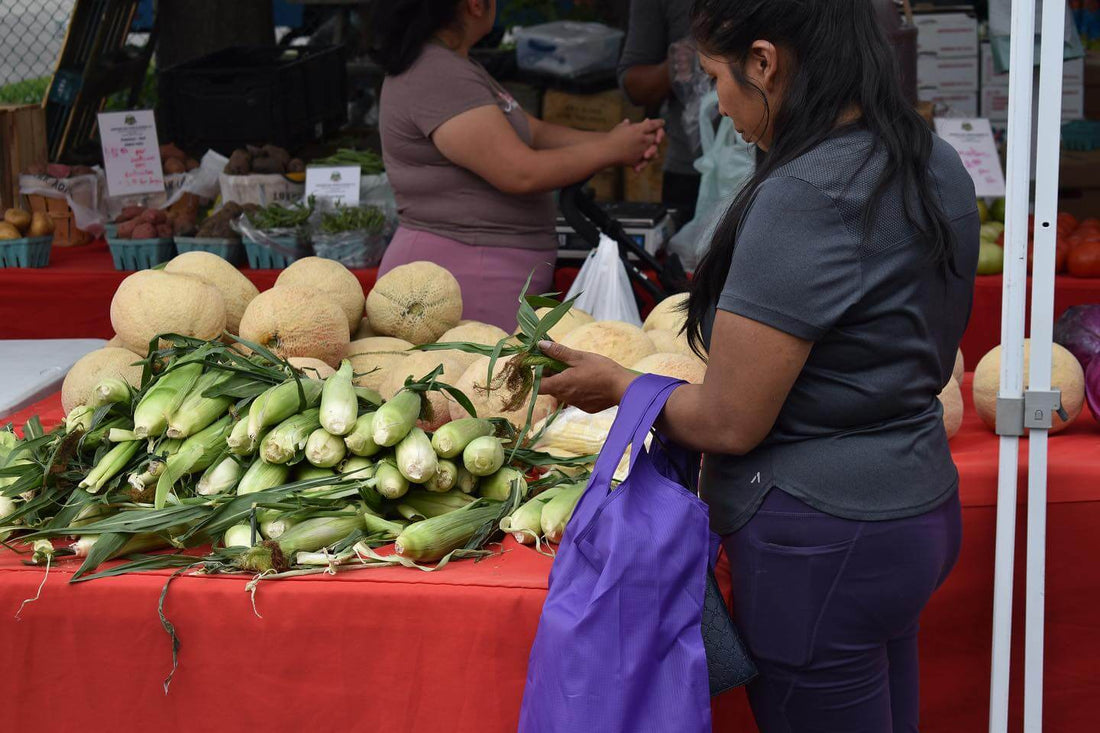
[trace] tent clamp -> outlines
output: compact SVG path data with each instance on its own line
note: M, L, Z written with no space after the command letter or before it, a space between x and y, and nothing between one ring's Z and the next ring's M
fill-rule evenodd
M1022 397L999 397L997 401L996 422L996 433L1001 436L1024 436L1028 430L1050 430L1053 425L1053 416L1056 412L1063 421L1068 421L1069 417L1061 403L1061 391L1056 389L1048 391L1026 391Z

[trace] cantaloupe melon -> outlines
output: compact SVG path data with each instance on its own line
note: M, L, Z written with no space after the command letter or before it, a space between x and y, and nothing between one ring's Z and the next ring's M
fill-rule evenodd
M261 293L249 304L241 321L240 337L265 347L283 359L295 356L316 358L335 368L346 355L349 344L348 320L338 305L327 296L315 290L298 286L281 286Z
M628 368L639 360L657 352L654 344L641 329L631 324L619 321L598 321L578 328L568 334L561 340L562 344L572 349L592 352L603 355Z
M1070 419L1064 422L1056 413L1053 417L1053 426L1050 433L1058 433L1075 420L1082 410L1084 402L1084 373L1077 359L1066 348L1053 343L1051 385L1061 391L1062 404ZM980 360L974 371L973 394L977 414L989 428L996 429L996 406L1000 376L1001 346L997 346ZM1025 341L1024 384L1028 384L1030 360L1030 338Z
M645 332L647 336L651 339L658 353L677 353L698 358L691 349L686 334L680 334L672 331L659 329L656 329Z
M953 379L961 384L963 380L965 372L965 361L961 349L957 351L952 375Z
M943 408L943 423L948 439L952 439L962 426L964 411L964 405L960 383L951 378L938 396Z
M307 257L295 261L280 273L274 287L293 286L308 287L326 294L341 308L348 320L349 334L358 329L364 316L365 299L362 286L357 277L338 261L317 257Z
M335 373L335 369L324 362L318 359L310 357L291 357L286 360L298 370L303 372L307 378L322 379L327 378Z
M403 388L407 378L421 379L438 367L443 366L443 374L438 377L439 381L452 385L465 373L467 361L456 356L462 352L448 350L444 351L410 351L408 357L397 361L388 368L379 390L384 399L390 399ZM432 432L451 420L450 404L454 400L443 391L432 390L424 393L429 401L431 414L430 418L418 421L418 425L426 431Z
M462 294L458 282L450 272L434 263L421 261L396 267L378 279L366 299L366 312L372 326L378 333L403 339L417 345L434 342L444 333L458 324L462 314Z
M510 391L501 376L508 362L515 357L500 358L494 366L492 382L487 381L490 357L479 357L466 370L453 386L462 391L470 400L477 411L477 416L483 418L502 417L508 420L519 430L525 423L530 397L527 398L519 409L509 411L503 407L513 401L514 393ZM543 419L556 408L556 400L548 395L541 395L537 397L532 421L533 424ZM467 411L456 402L450 402L450 413L452 420L468 417Z
M217 288L192 275L169 273L157 270L141 270L130 275L121 282L112 299L110 311L111 323L116 333L129 350L139 354L147 354L149 342L159 334L172 333L207 340L219 338L226 327L226 311L224 299Z
M650 373L682 379L693 384L701 384L706 372L706 368L704 364L694 357L676 353L657 353L643 358L630 367L632 370L644 373Z
M139 387L142 374L142 366L133 364L141 358L125 348L104 347L83 356L71 367L62 384L61 395L62 406L66 414L76 406L87 404L95 387L103 380L110 377L118 377L135 387Z
M502 329L494 325L475 321L459 325L448 330L436 340L441 343L462 342L483 345L494 346L502 339L506 338L510 335Z
M586 324L592 323L596 320L588 313L574 306L568 310L564 316L549 330L548 334L551 340L560 342L567 334ZM536 309L536 314L540 320L545 317L552 309L547 307Z
M368 318L363 317L354 333L352 335L352 341L371 337L380 336L371 326Z
M401 339L389 337L370 337L352 342L348 347L347 356L351 363L356 376L354 381L359 386L380 391L389 369L394 368L401 361L408 357L412 344Z
M669 296L656 305L647 317L643 325L643 330L647 331L654 330L669 330L675 332L680 332L686 319L686 315L681 309L689 298L688 292Z
M258 289L241 271L221 257L209 252L194 251L182 253L171 260L164 266L164 271L175 274L187 274L198 278L217 288L222 295L226 313L226 330L232 334L239 334L240 321L248 305L259 293Z

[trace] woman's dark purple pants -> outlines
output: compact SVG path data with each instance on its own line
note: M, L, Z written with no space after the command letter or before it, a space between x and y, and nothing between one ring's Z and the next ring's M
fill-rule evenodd
M735 620L758 665L760 675L748 687L749 700L761 733L914 733L918 732L919 690L917 633L920 614L933 592L943 583L958 557L961 539L961 511L957 493L934 510L910 518L880 521L852 521L823 513L775 488L752 519L737 532L722 538L732 569Z

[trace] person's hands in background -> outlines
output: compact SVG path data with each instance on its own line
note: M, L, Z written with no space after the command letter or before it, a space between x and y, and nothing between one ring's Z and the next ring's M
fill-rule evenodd
M640 172L657 155L659 146L664 139L664 121L659 119L648 119L635 123L625 119L608 134L608 140L615 150L620 163Z
M689 95L694 87L698 76L702 71L698 61L698 52L694 42L691 38L685 38L670 44L667 53L667 61L672 94L683 101L689 101L684 98L686 91Z

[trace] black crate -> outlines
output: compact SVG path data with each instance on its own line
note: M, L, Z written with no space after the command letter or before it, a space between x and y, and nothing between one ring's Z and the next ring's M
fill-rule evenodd
M233 47L163 70L160 75L159 118L163 131L162 139L170 140L190 151L212 148L226 155L247 144L273 144L290 149L319 138L345 124L347 117L347 85L344 47L295 47L288 49L261 47Z

